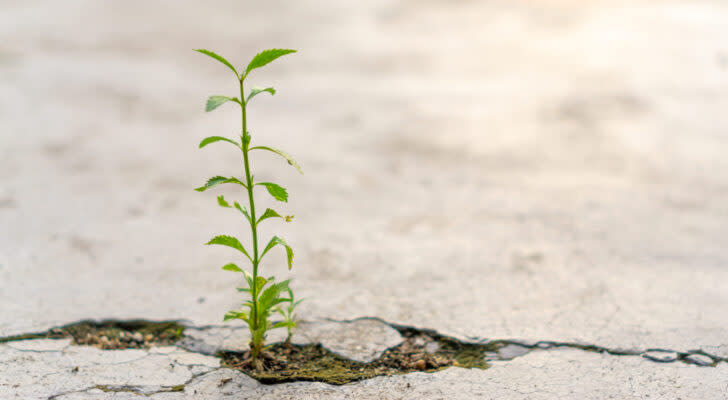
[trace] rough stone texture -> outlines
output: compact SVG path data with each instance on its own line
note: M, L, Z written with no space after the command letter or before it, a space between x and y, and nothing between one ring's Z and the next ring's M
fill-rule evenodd
M255 155L256 176L283 183L292 196L284 211L296 215L295 224L263 227L262 236L280 233L296 248L295 289L304 302L299 313L308 320L376 316L393 322L431 328L463 338L576 341L623 349L696 350L728 358L728 253L724 242L728 234L728 94L728 4L721 0L672 1L335 1L197 2L124 1L111 3L83 0L33 2L3 1L0 27L0 109L0 336L36 331L85 318L185 318L198 325L217 324L223 313L241 302L229 272L219 270L234 254L200 245L216 233L240 233L241 221L215 205L214 195L190 190L211 175L239 173L239 157L223 145L197 150L195 143L208 134L233 134L240 129L234 107L222 107L212 115L201 112L207 94L233 94L234 82L225 67L189 50L208 46L242 65L260 48L289 45L302 51L251 77L254 85L275 85L276 97L258 97L250 112L253 140L288 150L305 167L303 178L272 155ZM710 377L726 370L651 363L637 378L665 382L678 373L704 383L703 390L717 390L720 380ZM282 253L267 258L264 272L287 277ZM607 363L577 371L598 381ZM27 362L50 375L44 364L14 358L23 372ZM23 392L43 389L32 379ZM29 359L57 354L25 352ZM442 374L454 384L460 371Z
M0 398L36 399L67 393L83 392L98 385L108 385L112 387L128 387L140 394L151 394L159 390L185 384L195 376L209 372L219 367L219 359L178 349L166 353L150 352L143 350L101 350L96 348L83 346L55 346L53 351L46 340L26 341L25 348L18 349L13 347L22 342L0 344ZM30 346L34 341L38 346ZM64 340L55 342L68 342Z
M293 342L298 344L315 343L321 343L323 347L346 358L362 362L369 362L379 358L384 351L402 343L403 339L397 330L377 320L364 319L350 322L312 322L302 323L300 329L294 337Z
M185 395L190 396L206 396L235 395L236 398L240 396L248 396L252 394L254 390L261 386L257 381L240 372L228 369L222 369L202 376L191 382L185 389ZM164 397L175 398L176 395L168 394Z
M230 327L210 327L202 329L191 327L187 328L185 332L185 337L177 344L180 346L191 351L212 355L221 350L241 351L247 348L250 337L248 327L232 326ZM281 337L270 337L274 335L281 336L281 330L273 330L268 338L269 343L281 340Z
M56 352L64 349L70 345L72 339L37 339L35 340L24 340L9 342L8 341L7 346L15 350L23 351L42 352Z

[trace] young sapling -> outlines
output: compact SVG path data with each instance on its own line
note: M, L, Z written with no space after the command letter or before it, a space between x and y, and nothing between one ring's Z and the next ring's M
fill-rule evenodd
M280 307L281 303L289 303L291 312L297 303L293 303L293 296L288 279L278 283L273 276L266 278L260 275L260 267L263 257L274 247L279 245L285 249L288 267L292 268L293 250L283 238L274 235L263 249L259 252L258 227L265 220L277 218L290 222L292 216L283 216L269 207L260 216L256 213L254 187L264 187L275 200L286 203L288 199L287 190L276 183L255 181L252 173L250 153L255 150L267 151L277 154L302 173L300 166L286 152L267 146L251 146L251 136L247 128L247 105L259 94L265 92L273 95L277 92L272 87L260 88L252 88L245 97L245 82L251 72L266 65L280 57L296 51L288 49L271 49L260 52L250 61L244 71L238 72L230 62L221 56L209 50L199 49L194 51L207 55L224 64L235 74L238 84L240 97L212 96L207 100L205 111L209 112L228 102L236 103L241 107L242 127L239 141L223 136L212 136L204 138L198 146L202 148L212 143L219 142L233 144L242 154L244 176L240 178L234 177L216 176L211 178L202 186L194 190L202 192L221 184L231 184L240 186L247 191L247 208L236 201L231 204L222 196L217 197L218 205L225 208L233 208L240 212L249 223L252 241L251 251L247 250L238 238L226 235L215 236L206 244L228 246L238 251L252 264L252 273L233 263L226 264L222 269L243 274L247 286L236 289L246 295L247 299L240 309L227 312L224 317L225 321L240 319L246 323L251 333L250 350L251 358L256 367L266 338L266 333L271 329L287 327L289 336L292 334L291 319L275 322L270 320L271 315ZM291 297L283 297L286 293Z
M278 306L276 311L283 317L282 323L287 329L286 345L290 345L292 337L298 325L298 321L297 314L295 314L295 309L304 299L295 300L293 292L289 287L287 290L290 300Z

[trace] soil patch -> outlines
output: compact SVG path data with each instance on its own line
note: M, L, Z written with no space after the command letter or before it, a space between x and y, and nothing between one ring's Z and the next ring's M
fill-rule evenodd
M52 329L46 332L29 334L4 338L0 338L0 342L44 338L64 338L71 337L74 344L94 346L103 349L133 349L148 348L153 345L160 346L171 345L183 337L184 327L176 322L172 321L153 322L142 320L122 321L109 320L105 321L83 321Z
M270 384L297 381L318 381L338 385L375 377L400 374L417 371L432 372L452 366L484 369L488 367L484 356L492 350L490 345L470 344L460 342L437 334L410 329L403 329L399 331L404 337L403 343L384 352L380 358L369 363L363 363L344 358L316 344L302 346L287 344L275 344L266 349L258 368L253 365L249 352L222 352L218 354L223 360L223 365L239 370L261 382Z

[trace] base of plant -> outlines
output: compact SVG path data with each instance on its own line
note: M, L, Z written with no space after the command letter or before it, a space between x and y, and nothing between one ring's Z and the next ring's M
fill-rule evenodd
M142 320L122 321L109 320L100 322L94 321L83 321L51 329L45 332L5 338L1 341L9 341L44 338L72 338L74 344L92 346L107 350L118 349L131 349L148 348L152 346L164 346L173 344L183 337L184 327L176 322L172 321L153 322Z
M275 344L266 349L256 366L250 356L250 352L220 352L224 366L242 371L260 382L270 384L297 381L316 381L339 385L380 376L387 376L419 371L426 372L434 372L451 366L486 369L488 366L484 359L485 353L490 350L488 346L466 344L446 337L415 330L400 331L404 337L403 343L384 352L380 358L369 363L363 363L344 358L324 348L318 344L305 345Z

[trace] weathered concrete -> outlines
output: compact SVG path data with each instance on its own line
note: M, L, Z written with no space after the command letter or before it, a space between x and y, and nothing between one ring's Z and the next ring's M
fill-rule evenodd
M728 33L728 5L721 1L429 1L268 1L255 4L133 1L106 3L79 0L59 2L5 1L0 18L0 142L0 336L38 331L85 318L182 318L198 325L219 324L222 314L240 302L231 273L219 270L234 254L200 245L214 234L244 232L240 219L215 206L214 195L190 190L211 175L239 173L239 157L223 145L197 150L196 141L210 134L236 134L239 121L232 105L206 115L201 110L207 94L233 94L234 83L228 71L189 49L208 46L242 65L259 48L290 45L301 52L251 77L255 85L273 84L280 92L273 98L259 97L250 110L252 140L286 149L298 159L306 173L303 177L271 155L255 155L256 176L274 179L288 188L291 196L285 212L296 215L294 224L264 226L263 237L280 232L296 249L293 287L304 302L299 313L308 320L376 316L392 322L431 328L457 337L571 341L641 351L653 348L683 352L697 349L728 358L728 157ZM566 372L550 387L559 369L530 377L529 383L548 391L596 393L613 388L618 398L669 389L687 398L693 379L706 399L725 393L725 365L712 369L657 363L635 356L638 369L619 369L624 360L577 362L584 384L577 387ZM382 384L413 379L435 398L438 384L471 386L490 371L456 371L376 380L355 386L363 398ZM14 358L18 372L38 367L51 387L54 371L46 364ZM281 253L271 255L263 269L281 278L287 274ZM287 385L307 393L344 393L319 384ZM35 380L24 381L19 393L34 393ZM98 372L108 382L127 382L129 377L111 377ZM27 358L57 354L29 352ZM532 352L513 363L544 354Z
M159 391L170 390L176 386L184 385L194 377L219 368L220 362L217 358L187 352L181 349L171 348L167 351L123 350L104 350L83 346L68 346L68 340L30 340L0 345L0 398L35 399L86 391L92 388L101 388L105 390L132 391L142 394L151 394Z
M380 357L385 350L401 344L403 340L400 334L392 327L376 320L359 320L350 322L314 322L302 323L300 329L294 337L293 342L298 344L319 343L327 349L344 357L361 362L370 362Z
M452 368L435 373L416 373L391 377L382 377L341 386L305 382L279 385L264 385L237 371L219 367L214 357L195 355L179 350L160 353L131 350L113 352L72 346L63 350L35 353L31 356L5 345L0 345L0 353L3 357L0 378L0 398L106 399L213 399L229 396L242 399L387 399L420 398L476 399L526 398L531 399L675 398L690 399L723 399L728 392L728 362L709 368L680 363L655 363L638 356L616 356L573 349L539 350L508 361L497 361L487 370ZM102 362L97 354L132 353L128 361ZM207 370L192 374L192 366L206 366Z

